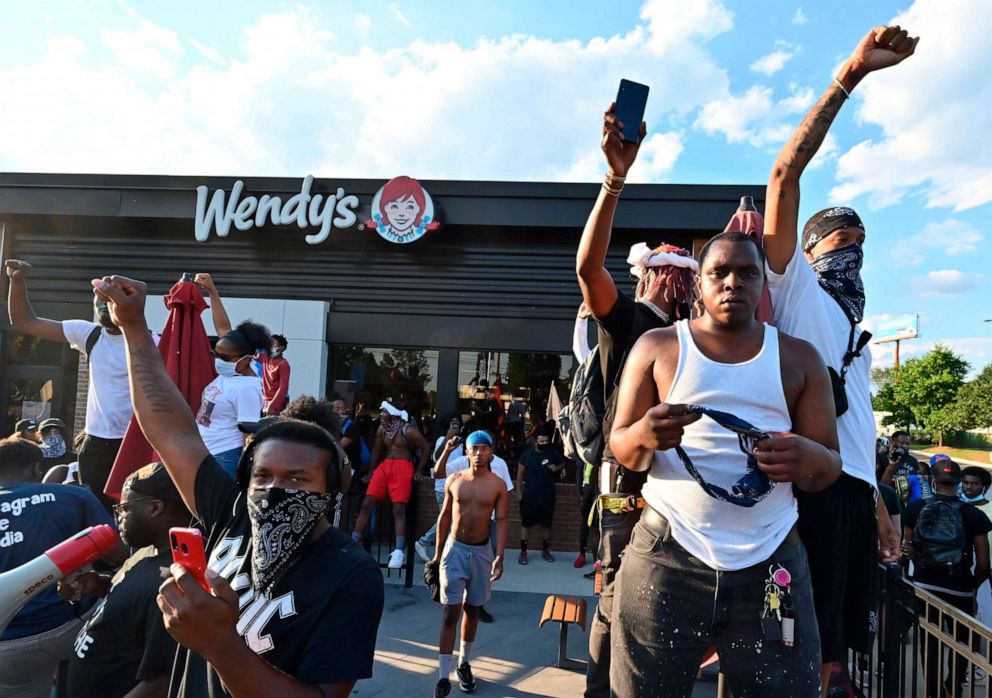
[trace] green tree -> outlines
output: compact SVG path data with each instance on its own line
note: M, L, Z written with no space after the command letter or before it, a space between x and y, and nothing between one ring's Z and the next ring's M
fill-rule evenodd
M961 428L955 421L955 411L953 407L970 366L967 362L943 345L939 344L922 357L908 360L901 367L891 387L895 403L909 408L914 416L913 422L929 432L932 438L936 437L939 445L943 445L944 432Z
M872 404L875 411L891 413L882 419L882 426L896 426L908 431L916 424L914 415L911 409L897 400L894 386L890 381L881 385L880 389L872 398Z
M992 427L992 364L989 364L980 372L976 378L962 386L958 393L957 407L958 419L963 428L970 429Z

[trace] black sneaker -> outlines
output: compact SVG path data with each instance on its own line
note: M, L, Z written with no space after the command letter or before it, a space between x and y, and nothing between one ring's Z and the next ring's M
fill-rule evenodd
M451 683L449 679L440 679L437 683L434 695L435 698L445 698L451 693Z
M477 684L473 676L469 662L460 662L456 668L456 674L458 678L460 689L466 693L471 693L476 690Z
M485 608L480 606L479 611L479 620L484 623L494 623L494 618L491 613L486 610Z

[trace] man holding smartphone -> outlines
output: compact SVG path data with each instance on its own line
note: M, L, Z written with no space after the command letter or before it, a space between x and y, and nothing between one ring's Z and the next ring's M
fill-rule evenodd
M576 268L584 303L597 323L598 343L607 408L603 423L605 449L599 471L600 508L602 588L590 631L586 694L587 698L609 697L610 639L614 579L620 564L620 556L640 515L636 503L647 474L629 471L617 463L609 446L610 406L626 355L640 336L652 329L669 326L673 321L689 318L695 291L695 276L698 266L687 250L664 244L652 250L644 242L634 246L628 258L632 274L638 281L633 298L618 290L605 263L611 236L613 219L625 179L637 156L639 145L646 135L646 127L638 115L640 142L623 141L623 124L612 106L604 115L602 147L608 166L605 181L584 229L577 253Z
M256 697L309 698L318 694L332 698L346 698L358 679L371 677L376 634L383 607L383 579L377 563L345 534L330 526L327 516L344 457L333 435L317 425L297 420L278 420L257 432L244 452L234 478L230 477L204 447L189 407L169 377L147 331L144 318L146 284L120 276L93 280L97 295L107 303L115 324L123 330L135 414L149 442L160 455L184 501L206 532L207 580L214 592L208 595L188 571L175 564L157 599L167 629L179 643L168 695L178 698Z

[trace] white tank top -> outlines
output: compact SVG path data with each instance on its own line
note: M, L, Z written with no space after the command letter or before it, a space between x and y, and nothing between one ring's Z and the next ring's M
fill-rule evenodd
M772 483L773 489L765 498L748 508L722 501L708 495L687 471L674 449L656 452L643 493L644 500L669 520L674 539L691 554L713 569L738 570L757 564L768 558L783 541L797 520L797 510L791 483ZM778 335L776 328L765 325L761 351L748 361L735 364L719 363L704 356L696 346L686 320L676 323L679 346L678 364L666 402L674 404L696 404L730 413L764 431L790 431L791 420L782 385ZM746 456L742 453L737 435L705 415L685 428L681 445L704 480L728 491L746 471Z

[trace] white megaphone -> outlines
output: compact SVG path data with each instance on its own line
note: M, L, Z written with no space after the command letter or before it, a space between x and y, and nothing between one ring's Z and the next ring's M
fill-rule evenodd
M34 559L16 568L0 575L0 635L21 609L36 595L71 574L109 553L119 542L118 535L112 526L103 524L88 528L49 549Z

